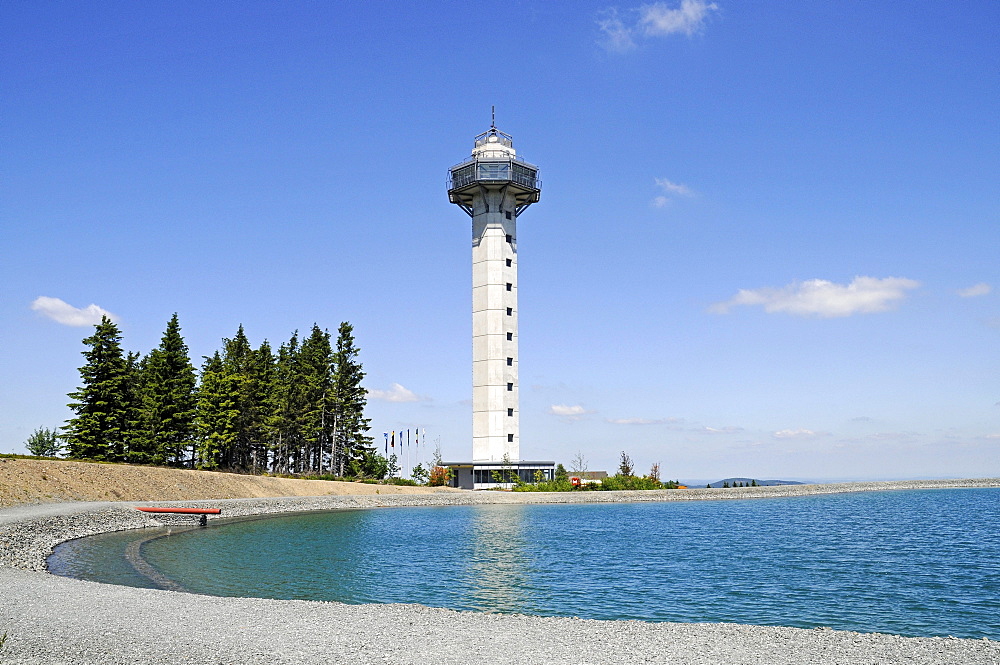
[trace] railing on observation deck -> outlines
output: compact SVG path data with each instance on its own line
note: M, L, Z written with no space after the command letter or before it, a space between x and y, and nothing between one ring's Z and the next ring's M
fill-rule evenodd
M501 160L480 160L476 159L458 165L449 170L448 186L449 190L461 188L478 181L509 181L530 189L541 189L541 182L537 177L537 169L526 163L515 159Z

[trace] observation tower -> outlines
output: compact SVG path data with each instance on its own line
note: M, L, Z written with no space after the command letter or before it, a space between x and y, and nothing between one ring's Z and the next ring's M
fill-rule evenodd
M449 170L448 191L449 201L464 210L472 219L472 266L473 430L472 461L447 463L453 474L453 485L471 489L479 489L512 484L514 472L528 483L534 481L538 470L546 480L552 478L554 463L525 461L520 458L518 355L518 284L517 219L530 205L539 201L541 182L538 178L538 167L517 158L511 135L501 132L493 124L489 130L475 137L471 157Z

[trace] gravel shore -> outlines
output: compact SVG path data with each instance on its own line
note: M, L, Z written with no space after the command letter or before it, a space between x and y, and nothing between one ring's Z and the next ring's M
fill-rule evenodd
M0 635L9 635L0 652L0 663L470 663L484 661L495 663L731 663L1000 664L1000 642L949 638L914 638L823 629L809 630L729 624L691 624L602 621L453 611L413 605L364 605L217 597L91 583L53 576L45 572L45 559L59 542L101 532L140 528L150 524L149 518L132 509L137 503L34 504L0 510ZM958 487L1000 487L1000 479L886 482L647 492L597 492L556 494L481 492L283 498L172 502L168 505L223 507L224 517L307 510L375 507L511 503L617 502L761 498L823 493Z

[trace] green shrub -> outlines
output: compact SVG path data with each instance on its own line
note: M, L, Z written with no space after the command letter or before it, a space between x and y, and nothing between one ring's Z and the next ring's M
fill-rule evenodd
M645 490L662 489L663 485L660 481L647 477L615 475L607 478L601 483L601 489L606 491L625 490Z
M58 434L58 428L49 429L39 426L25 442L25 447L31 455L39 457L54 457L61 451L62 447Z
M405 478L392 478L382 481L384 485L385 484L400 486L419 486L420 484L413 480Z
M514 491L527 492L567 492L575 489L568 479L561 480L557 479L549 481L543 481L530 484L524 483L514 486Z

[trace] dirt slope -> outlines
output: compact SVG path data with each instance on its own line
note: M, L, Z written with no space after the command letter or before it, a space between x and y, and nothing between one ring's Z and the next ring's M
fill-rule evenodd
M156 501L237 498L258 498L282 496L318 496L327 495L419 493L451 490L440 488L399 487L346 482L288 479L212 472L124 465L0 458L0 508L18 504L72 501Z

